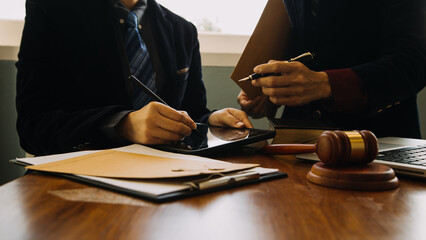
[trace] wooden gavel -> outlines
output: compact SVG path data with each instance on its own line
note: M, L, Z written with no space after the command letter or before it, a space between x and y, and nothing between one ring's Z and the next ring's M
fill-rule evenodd
M370 163L376 158L378 151L378 142L376 137L372 132L365 130L360 131L325 131L320 135L316 144L274 144L265 146L261 150L262 152L270 154L287 154L316 153L319 159L326 165L336 166L345 165L361 165Z

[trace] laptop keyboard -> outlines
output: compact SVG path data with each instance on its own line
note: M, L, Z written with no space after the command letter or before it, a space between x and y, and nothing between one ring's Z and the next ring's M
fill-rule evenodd
M389 161L393 162L410 164L411 165L426 166L426 145L419 145L421 146L409 147L405 148L379 152L376 158L376 159L384 161Z

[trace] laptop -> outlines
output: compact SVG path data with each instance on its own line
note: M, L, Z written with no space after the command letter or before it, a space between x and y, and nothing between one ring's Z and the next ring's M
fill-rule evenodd
M373 162L386 165L392 168L398 175L408 175L422 178L426 178L426 140L421 139L417 139L394 137L387 137L383 138L378 138L379 148L379 152L376 158ZM297 154L296 157L300 159L319 161L319 160L315 153L310 153L308 154Z

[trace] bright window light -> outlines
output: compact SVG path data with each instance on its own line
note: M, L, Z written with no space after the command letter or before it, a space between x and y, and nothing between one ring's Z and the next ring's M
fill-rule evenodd
M11 20L24 20L25 16L25 0L0 0L0 19Z
M201 0L157 0L157 2L193 23L200 32L208 32L228 34L235 34L250 35L253 31L266 4L267 0L217 0L213 1ZM0 19L15 20L23 20L25 16L25 0L0 0Z
M202 55L204 65L219 66L234 66L238 60L263 11L268 0L217 0L213 1L201 0L157 0L157 2L194 24L197 28L199 32L200 48ZM12 47L11 53L6 56L3 50L0 49L0 59L16 59L16 55L20 42L25 16L25 4L26 0L0 0L0 48L7 46Z
M261 15L266 4L267 0L217 0L213 1L201 0L158 0L156 1L175 13L183 17L194 24L200 32L210 32L228 34L232 34L251 35Z

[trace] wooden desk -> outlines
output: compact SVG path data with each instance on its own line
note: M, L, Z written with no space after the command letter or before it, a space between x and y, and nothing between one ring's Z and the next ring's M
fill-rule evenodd
M297 160L292 157L271 157L259 155L221 158L234 162L259 162L262 166L277 168L287 173L290 177L161 204L156 204L120 194L92 187L61 178L39 173L32 173L0 187L0 238L5 239L191 239L426 239L426 182L414 179L400 177L401 187L395 190L379 192L366 192L339 190L317 186L306 181L305 177L312 163Z

